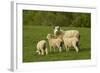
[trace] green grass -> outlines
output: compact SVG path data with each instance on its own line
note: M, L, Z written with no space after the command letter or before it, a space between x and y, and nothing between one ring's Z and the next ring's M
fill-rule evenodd
M54 53L52 52L47 55L43 56L41 56L35 53L36 49L36 46L37 42L43 39L46 39L47 34L49 33L53 33L53 28L49 26L23 26L23 62L32 62L47 61L54 61L69 60L82 60L91 59L91 37L90 39L91 35L91 29L89 28L80 28L76 27L78 28L74 27L62 27L62 29L66 30L71 29L75 29L80 31L81 38L80 39L80 49L79 53L76 53L74 49L70 49L70 50L67 54L64 49L63 52L59 53L58 50Z

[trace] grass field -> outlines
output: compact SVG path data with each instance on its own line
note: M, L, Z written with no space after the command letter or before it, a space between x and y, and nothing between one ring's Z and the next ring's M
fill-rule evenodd
M54 61L69 60L82 60L91 59L91 37L90 39L91 35L91 29L89 28L80 28L76 27L78 28L72 27L63 27L61 28L65 30L72 29L76 29L80 31L81 38L80 39L80 49L79 53L76 53L74 49L70 50L67 54L63 49L63 52L59 53L58 50L54 53L52 52L45 56L41 56L35 53L36 49L36 46L37 42L43 39L46 39L47 34L49 33L53 33L53 28L48 26L23 26L23 62L32 62L47 61Z

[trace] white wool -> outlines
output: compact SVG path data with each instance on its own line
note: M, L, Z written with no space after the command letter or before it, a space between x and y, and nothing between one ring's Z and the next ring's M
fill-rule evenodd
M80 33L79 32L78 30L69 30L64 32L64 37L75 37L79 38Z
M46 40L42 40L38 42L37 45L37 51L36 52L40 55L44 55L45 53L48 54L47 48L47 44Z

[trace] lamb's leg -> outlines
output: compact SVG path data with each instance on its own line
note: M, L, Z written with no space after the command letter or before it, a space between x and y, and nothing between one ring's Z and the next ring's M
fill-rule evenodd
M41 53L39 49L38 53L40 56Z
M79 52L79 51L78 47L74 45L74 47L77 53Z
M73 46L78 54L79 51L78 46L77 47L77 42L73 42L73 44L72 42Z
M78 47L74 46L76 47L74 47L77 53L79 52Z
M62 50L60 46L59 48L59 52L62 52Z
M45 52L47 56L48 52L48 51L46 47Z
M65 47L67 53L69 50L69 49L67 45Z
M44 55L44 51L45 50L41 49L41 55Z
M65 46L66 52L66 57L68 55L69 49L67 45Z
M50 45L50 52L52 52L52 47Z
M38 53L39 56L40 54L40 49L39 51L37 48L36 53Z

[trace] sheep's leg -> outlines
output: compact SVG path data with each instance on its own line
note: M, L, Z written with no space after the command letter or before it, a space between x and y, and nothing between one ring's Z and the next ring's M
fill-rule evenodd
M78 54L79 50L77 46L74 46L75 49Z
M47 47L45 50L47 56L48 52Z
M41 53L39 50L38 52L39 56Z
M60 46L59 48L59 52L62 52L62 50Z
M66 57L68 54L69 50L68 46L65 46L66 52Z
M36 53L38 53L39 56L40 54L40 49L39 51L37 48Z
M60 45L57 45L57 47L59 50L60 53L62 50Z
M65 46L66 50L67 53L69 50L68 46Z
M73 44L72 42L73 46L78 54L79 51L78 46L77 47L77 42L73 42Z
M79 52L78 47L75 46L76 53L77 52Z
M45 50L41 49L41 55L44 55L44 51Z
M50 47L50 52L52 52L52 47Z

